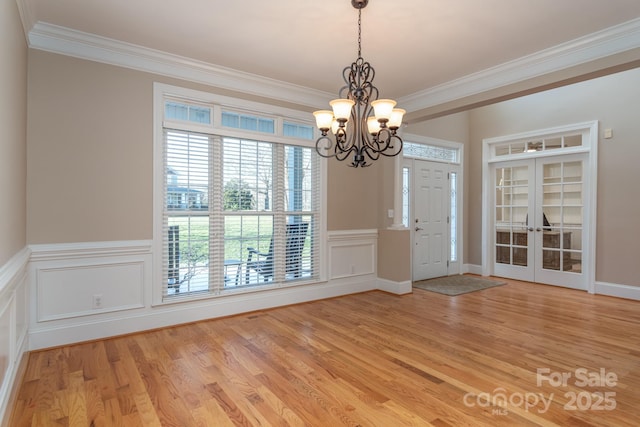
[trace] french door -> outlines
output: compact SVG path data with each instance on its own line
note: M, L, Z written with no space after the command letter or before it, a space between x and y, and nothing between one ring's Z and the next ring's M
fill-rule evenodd
M588 211L587 184L585 166L588 159L587 154L572 154L497 163L493 164L494 230L494 275L528 281L564 286L579 289L587 289L587 282L583 270L585 246L588 242L588 235L585 231L585 216Z

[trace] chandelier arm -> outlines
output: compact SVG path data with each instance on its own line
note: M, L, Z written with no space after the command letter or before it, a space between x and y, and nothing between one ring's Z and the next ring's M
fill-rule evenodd
M333 141L330 137L325 134L316 140L316 150L319 155L326 158L336 157L336 147ZM328 153L333 147L335 153L331 154Z
M379 152L382 155L389 157L393 157L398 155L401 153L403 145L403 141L400 136L398 136L395 132L391 131L386 141L384 149Z

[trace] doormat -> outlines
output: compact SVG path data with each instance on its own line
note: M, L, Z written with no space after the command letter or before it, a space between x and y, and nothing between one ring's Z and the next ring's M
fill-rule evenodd
M413 283L413 287L450 296L454 296L472 292L489 288L506 284L506 282L497 281L468 275L455 275L419 281Z

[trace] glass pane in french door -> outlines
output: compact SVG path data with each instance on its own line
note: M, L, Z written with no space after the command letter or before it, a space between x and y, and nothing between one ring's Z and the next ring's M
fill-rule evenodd
M583 161L544 163L542 188L543 192L542 210L539 222L543 227L542 252L542 268L546 270L552 270L579 273L582 271L582 255L583 201Z
M495 228L496 232L495 241L495 257L496 263L523 266L528 266L528 235L527 231L529 192L529 180L528 165L523 166L496 168L495 191Z

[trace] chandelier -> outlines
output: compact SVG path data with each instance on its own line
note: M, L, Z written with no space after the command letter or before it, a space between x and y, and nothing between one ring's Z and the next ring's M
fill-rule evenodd
M396 101L389 99L378 99L378 90L373 84L375 69L361 57L361 13L363 8L367 6L369 0L351 0L351 4L358 10L358 56L355 62L343 69L343 78L346 84L339 91L339 99L335 99L330 102L333 111L329 110L314 111L316 123L322 135L315 141L318 154L326 158L336 157L341 162L353 155L350 167L366 167L371 165L370 161L378 160L381 155L392 157L401 153L403 142L397 132L401 125L405 110L395 107Z

